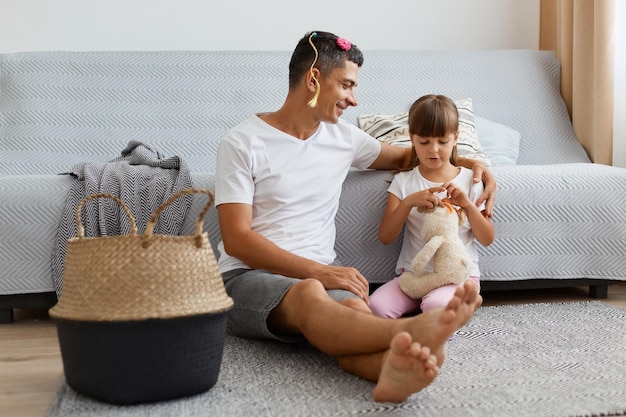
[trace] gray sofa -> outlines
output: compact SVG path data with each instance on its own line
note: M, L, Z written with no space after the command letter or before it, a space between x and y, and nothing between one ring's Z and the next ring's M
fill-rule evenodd
M289 52L176 51L168 52L58 52L0 54L0 321L11 322L13 308L47 308L56 301L51 274L51 255L67 192L74 180L63 173L79 162L94 161L106 162L116 157L131 139L157 146L165 155L178 155L189 164L195 187L212 187L217 143L225 131L254 112L278 109L286 93ZM472 98L474 116L506 126L519 133L519 153L514 163L491 165L499 186L494 217L496 240L491 246L480 249L483 290L590 285L592 297L605 297L608 283L626 279L626 170L591 163L575 137L559 89L560 66L553 53L527 50L489 51L364 51L366 61L360 72L357 96L360 104L343 115L356 124L360 115L404 112L413 100L425 93L443 93L455 99ZM391 174L383 171L352 171L346 179L337 220L337 253L342 264L357 266L374 285L392 278L400 241L386 247L378 242L377 231ZM220 238L213 208L205 223L213 244ZM201 203L194 202L183 229L190 233Z

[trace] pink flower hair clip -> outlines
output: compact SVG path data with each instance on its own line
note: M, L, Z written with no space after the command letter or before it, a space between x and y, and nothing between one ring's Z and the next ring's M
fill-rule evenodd
M340 49L345 50L343 51L348 51L351 49L352 43L348 40L344 38L338 37L336 41L336 42Z

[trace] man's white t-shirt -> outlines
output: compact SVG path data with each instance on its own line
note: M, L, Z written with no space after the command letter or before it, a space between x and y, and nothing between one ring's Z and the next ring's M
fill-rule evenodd
M396 267L396 274L400 274L404 270L412 271L410 264L417 253L424 247L425 243L421 236L424 214L412 208L405 223L404 237L400 255ZM402 199L415 192L443 184L432 182L422 176L417 166L414 170L397 173L387 191ZM473 183L473 171L462 166L459 173L452 181L466 192L470 200L475 202L482 193L485 185L481 182ZM470 225L467 219L464 224L459 226L459 236L463 242L473 262L473 267L469 275L479 277L480 273L478 265L478 255ZM432 258L424 269L432 272ZM446 192L435 193L441 199L446 198ZM482 203L478 210L484 210L486 204Z
M219 143L216 166L215 206L226 203L241 203L251 205L253 210L252 229L283 249L300 256L326 264L335 261L335 218L343 183L351 166L362 169L369 167L379 155L381 146L379 142L355 126L341 120L335 124L321 122L317 131L305 140L298 139L273 127L255 115L230 131ZM238 268L249 268L246 264L226 253L220 241L219 269L222 273Z

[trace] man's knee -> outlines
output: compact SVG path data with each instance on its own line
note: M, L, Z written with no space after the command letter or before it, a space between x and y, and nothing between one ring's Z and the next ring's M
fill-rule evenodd
M268 319L268 326L272 332L279 334L287 334L302 333L302 329L308 318L308 311L314 311L315 300L319 299L320 294L325 294L324 286L318 281L313 279L303 279L293 284L289 289L280 302L270 313Z
M313 302L313 303L327 296L326 291L322 283L318 280L310 278L308 279L303 279L294 284L290 289L285 297L295 301L300 306Z
M319 280L310 278L302 280L292 286L288 293L289 300L288 304L297 303L298 309L308 311L314 311L321 303L325 303L333 300L351 308L368 312L371 312L369 306L361 299L357 297L352 297L341 300L335 300L327 291Z

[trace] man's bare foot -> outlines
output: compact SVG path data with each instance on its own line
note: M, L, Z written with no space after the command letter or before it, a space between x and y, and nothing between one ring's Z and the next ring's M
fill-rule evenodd
M446 337L447 338L455 331L464 325L468 323L476 310L482 303L482 297L479 293L479 289L475 282L471 280L466 280L463 284L458 286L453 298L444 309L441 317L441 321L450 332Z
M402 332L395 335L392 340L389 349L384 356L381 372L376 386L373 392L374 400L380 402L403 402L412 394L420 391L432 383L438 374L437 358L431 353L429 348L413 341L409 332Z
M404 330L408 331L412 336L414 340L419 341L422 345L430 347L432 353L436 355L438 359L438 365L442 366L445 355L445 344L452 334L469 321L478 307L482 304L482 298L479 294L478 286L472 280L466 280L463 284L458 286L452 300L443 309L434 309L421 314L413 318L413 321L408 323Z

